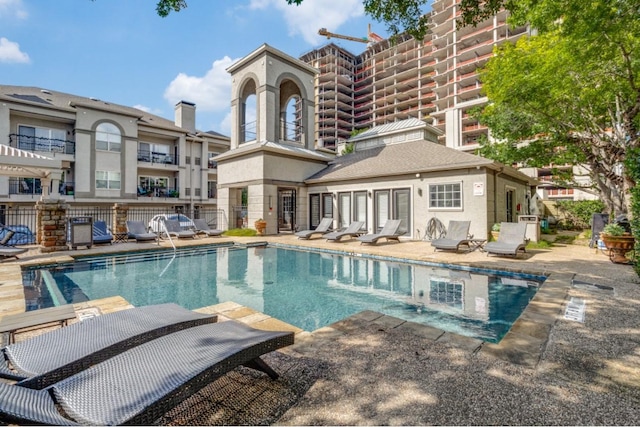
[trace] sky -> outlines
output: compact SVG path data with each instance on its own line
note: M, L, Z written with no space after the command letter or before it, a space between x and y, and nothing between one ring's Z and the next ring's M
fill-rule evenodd
M376 22L364 14L362 0L304 0L301 6L288 5L286 0L187 0L188 8L163 18L156 14L156 0L0 0L0 85L33 86L88 97L93 97L116 104L131 106L173 121L175 104L182 100L196 103L196 128L202 131L214 131L230 136L230 107L231 81L226 69L233 63L265 43L296 58L329 42L326 37L318 35L318 29L323 27L332 32L366 38L368 24L372 25L372 31L384 37L387 33L384 24ZM336 39L331 41L358 55L366 48L366 44Z

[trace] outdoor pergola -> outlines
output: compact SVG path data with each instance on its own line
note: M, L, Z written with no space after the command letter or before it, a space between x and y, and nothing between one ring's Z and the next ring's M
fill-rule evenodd
M41 180L43 192L41 197L48 197L57 198L59 194L58 185L62 175L62 164L61 160L50 158L31 152L0 144L0 176L22 177L29 178L37 178ZM53 180L54 182L53 189L51 194L49 194L49 189Z

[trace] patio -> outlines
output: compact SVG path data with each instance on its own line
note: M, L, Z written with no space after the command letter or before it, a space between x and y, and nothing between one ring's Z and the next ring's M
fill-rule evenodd
M226 376L207 387L159 420L159 424L176 425L213 424L340 425L493 425L640 425L640 328L640 294L639 281L631 266L610 263L607 256L581 245L559 245L549 250L532 250L517 259L488 256L478 251L462 254L434 251L427 242L404 242L364 246L355 241L331 244L317 238L306 241L283 235L251 238L233 238L234 241L267 241L290 245L336 249L357 253L384 254L388 256L546 274L550 277L509 335L499 345L489 344L371 312L365 312L311 333L298 331L295 345L269 355L266 360L283 376L276 382L260 377L248 378L238 371ZM1 314L8 314L19 306L20 279L17 261L0 263ZM203 308L265 329L287 327L282 322L233 303ZM564 308L570 296L586 300L585 324L563 319ZM23 256L22 264L47 262L86 252L79 251L43 256L34 251ZM89 253L156 248L155 244L126 243L92 249ZM93 304L103 312L125 308L128 302L115 299ZM185 245L218 242L222 239L202 239L175 243ZM91 303L76 309L88 309Z

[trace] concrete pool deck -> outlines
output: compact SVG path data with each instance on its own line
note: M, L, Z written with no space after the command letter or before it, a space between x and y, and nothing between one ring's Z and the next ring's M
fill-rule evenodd
M225 387L225 398L216 403L204 393L200 398L197 414L166 418L165 424L393 425L437 424L456 425L590 425L640 425L640 298L640 284L631 266L611 263L606 255L581 245L558 245L549 250L533 250L517 258L489 257L479 251L464 253L433 252L428 242L383 243L376 246L361 245L355 241L328 243L321 239L299 240L290 235L248 238L213 238L177 241L177 245L209 244L227 241L246 242L258 241L306 247L547 275L548 279L506 337L498 344L490 344L372 312L364 312L311 333L297 330L296 344L280 352L270 363L285 373L281 382L252 384L242 381ZM30 252L17 262L0 262L0 315L20 310L24 305L24 292L21 284L20 265L67 261L69 256L157 248L155 244L125 243L45 256ZM281 329L291 327L278 320L230 302L204 309L266 329ZM563 319L566 304L572 296L586 301L585 323ZM127 303L116 298L93 303L103 312L125 308ZM223 402L244 401L242 408L234 411ZM90 302L76 308L82 310L92 306Z

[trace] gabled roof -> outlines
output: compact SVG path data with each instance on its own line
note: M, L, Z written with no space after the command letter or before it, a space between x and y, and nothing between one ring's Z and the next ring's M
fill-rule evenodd
M376 126L348 139L349 143L391 134L400 133L405 133L413 129L429 129L433 134L442 135L442 131L429 125L425 122L416 118L411 118L377 126Z
M296 146L268 141L261 141L257 142L246 143L235 149L224 152L215 157L215 161L226 160L256 152L271 152L271 153L284 155L290 157L298 157L313 160L326 162L332 160L333 156L326 155L316 151Z
M304 183L311 184L325 182L402 175L447 170L481 167L496 169L500 169L501 165L482 157L463 152L435 143L424 140L415 141L388 145L360 151L338 157L329 163L328 167L306 179Z

